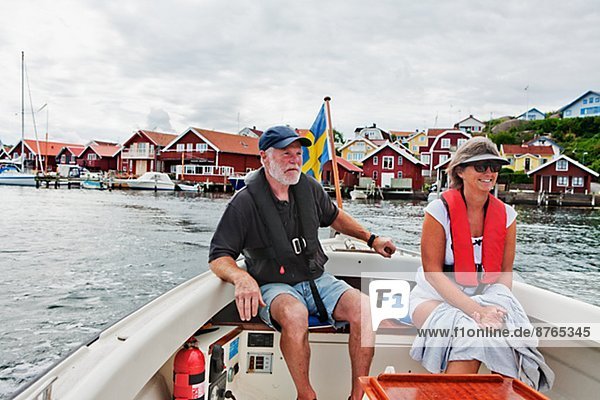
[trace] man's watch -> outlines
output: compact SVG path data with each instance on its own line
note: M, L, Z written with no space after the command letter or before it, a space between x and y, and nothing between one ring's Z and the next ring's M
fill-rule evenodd
M367 242L367 245L370 247L368 248L372 248L375 240L375 239L379 236L373 233L372 233L369 238Z

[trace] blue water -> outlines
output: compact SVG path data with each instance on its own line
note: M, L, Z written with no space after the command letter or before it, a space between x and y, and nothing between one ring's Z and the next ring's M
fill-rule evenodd
M110 324L167 290L207 269L206 261L210 239L230 196L123 191L103 192L79 190L0 187L0 381L0 398L4 398ZM600 211L585 209L553 209L517 207L519 219L515 267L528 282L599 305L600 259ZM344 203L345 209L372 231L393 237L400 247L418 251L424 203L407 201L353 202Z

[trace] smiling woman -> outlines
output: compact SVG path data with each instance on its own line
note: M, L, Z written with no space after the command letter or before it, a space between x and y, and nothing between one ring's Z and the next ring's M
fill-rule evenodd
M410 311L413 322L419 327L438 328L443 321L452 321L452 328L470 327L501 328L507 318L520 319L518 323L529 323L521 305L512 293L512 275L516 244L516 211L490 194L496 182L501 165L509 163L499 156L496 146L487 138L476 137L463 144L454 156L448 167L452 188L425 208L421 246L422 266L417 273L417 285L411 294ZM430 343L425 340L415 340L410 355L432 373L474 374L478 372L482 362L490 370L507 376L518 377L520 360L513 364L514 354L510 344L500 348L492 345L490 339L481 339L475 344L456 339L448 348ZM552 387L553 375L534 345L526 350L539 357L529 370L544 377L537 382L527 382L536 389Z

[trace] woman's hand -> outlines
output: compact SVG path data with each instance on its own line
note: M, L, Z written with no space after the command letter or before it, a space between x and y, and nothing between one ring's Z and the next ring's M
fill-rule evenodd
M478 324L481 327L501 328L504 322L507 312L503 308L496 306L486 306L477 311L473 312L472 317Z

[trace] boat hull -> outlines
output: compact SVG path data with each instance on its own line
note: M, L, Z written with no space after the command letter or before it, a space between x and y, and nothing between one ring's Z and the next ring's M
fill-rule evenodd
M0 185L19 186L25 186L36 187L36 179L35 175L27 174L13 174L7 173L9 174L0 174Z

